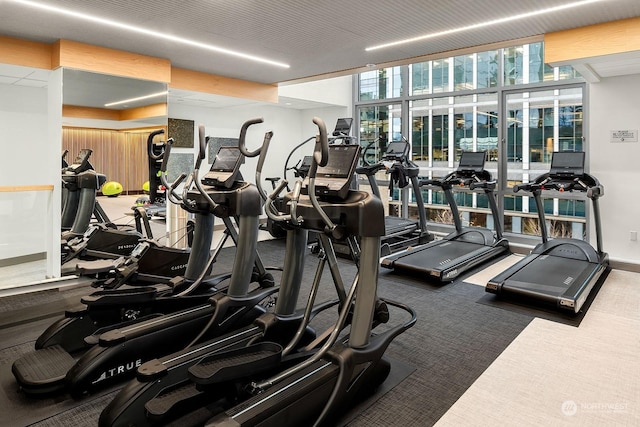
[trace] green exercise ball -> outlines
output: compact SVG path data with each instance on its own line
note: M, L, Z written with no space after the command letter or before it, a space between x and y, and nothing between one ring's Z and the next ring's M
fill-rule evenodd
M105 195L109 197L116 197L120 194L122 193L123 189L122 185L118 182L114 181L109 181L102 185L102 191L103 195Z

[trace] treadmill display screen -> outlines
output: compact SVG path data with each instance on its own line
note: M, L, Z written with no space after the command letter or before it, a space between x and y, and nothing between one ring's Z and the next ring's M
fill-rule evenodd
M552 158L550 172L551 175L567 176L580 175L584 175L584 164L585 152L554 152Z
M401 141L396 141L390 143L387 147L384 157L385 160L402 160L408 156L409 148L409 144Z
M209 171L224 172L232 172L236 169L238 164L241 157L241 153L238 147L226 146L222 146L219 150Z
M484 168L484 164L486 156L486 152L463 152L461 155L459 164L458 171L467 171L482 172Z
M317 177L333 178L346 178L353 174L357 160L357 158L360 147L359 145L352 144L350 145L329 145L329 159L327 165L323 167L318 167L316 174Z

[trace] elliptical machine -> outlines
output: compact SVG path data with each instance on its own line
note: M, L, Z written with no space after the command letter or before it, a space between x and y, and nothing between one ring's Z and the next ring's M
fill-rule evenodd
M14 362L12 371L21 389L30 395L66 391L75 396L90 392L131 376L137 367L145 361L187 346L192 340L205 339L247 324L265 310L257 304L275 292L273 279L257 259L257 223L261 208L260 195L252 184L240 181L232 183L230 188L202 187L197 178L201 161L205 157L204 131L200 129L200 152L194 172L187 180L183 194L184 203L196 211L196 234L186 274L188 279L176 279L167 284L151 286L123 287L110 291L100 291L82 299L86 307L72 312L48 329L36 342L36 351L23 356ZM237 243L237 253L228 286L225 293L210 288L203 280L208 270L214 215L238 216L241 235ZM248 292L253 278L261 279L261 288ZM213 326L204 336L195 336L210 321ZM241 132L241 141L245 138L247 124ZM198 190L188 191L194 181ZM246 266L256 264L256 271ZM233 303L225 302L233 297Z
M66 162L63 157L62 179L63 183L63 210L61 220L63 232L61 236L61 275L75 274L75 266L71 264L64 265L74 259L90 260L95 259L114 259L120 256L129 255L136 245L139 239L143 238L143 232L150 240L153 236L145 210L135 209L134 214L136 227L135 231L130 229L119 230L109 219L96 198L97 191L106 180L106 176L95 172L89 160L93 150L83 149L71 165L64 166ZM92 216L96 218L97 222L91 223Z
M276 425L299 424L309 416L329 419L334 415L337 403L346 403L361 392L367 393L386 377L389 365L380 358L393 337L415 324L415 312L400 304L379 300L375 294L379 248L379 233L383 231L381 202L370 194L349 190L350 177L345 179L344 168L354 171L359 145L328 147L323 121L315 118L321 134L315 155L326 168L318 170L316 162L312 165L307 196L302 194L302 182L298 180L292 192L284 196L288 212L279 212L273 201L288 184L284 180L267 199L266 212L275 221L285 221L288 225L285 265L276 313L262 316L251 326L141 366L136 379L123 389L101 414L99 426L134 425L138 426L169 422L178 414L192 412L218 414L210 425L243 425L241 420L221 411L238 402L255 417L250 422ZM304 344L308 329L308 322L315 312L314 301L322 269L327 259L339 294L340 310L338 322L308 345ZM357 230L363 237L363 265L347 297L342 285L330 239L345 239ZM292 323L303 264L308 229L321 231L319 238L327 258L321 258L302 320ZM369 342L371 325L386 322L388 303L411 313L411 320L383 333ZM287 405L289 409L274 407L263 411L261 397ZM334 368L329 360L334 355L346 362ZM351 323L350 337L339 337L347 323ZM298 323L297 332L282 327ZM336 163L327 164L330 150ZM365 228L362 220L365 216L369 222ZM316 187L321 200L314 198ZM320 178L315 188L316 171ZM319 384L315 377L316 373L321 376ZM313 381L305 385L305 378ZM261 182L257 172L256 181Z

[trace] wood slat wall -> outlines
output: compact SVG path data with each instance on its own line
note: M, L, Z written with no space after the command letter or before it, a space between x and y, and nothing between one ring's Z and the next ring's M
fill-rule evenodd
M63 128L63 136L62 149L70 150L66 160L71 162L82 148L88 148L93 150L90 160L96 171L107 176L107 181L116 181L121 183L125 192L137 192L141 191L143 183L148 180L148 159L146 151L146 142L149 132L121 132L109 130L77 128Z

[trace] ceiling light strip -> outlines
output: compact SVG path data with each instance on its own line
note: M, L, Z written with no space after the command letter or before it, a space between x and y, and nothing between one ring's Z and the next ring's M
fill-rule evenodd
M91 22L150 36L167 40L200 48L253 61L283 68L291 68L288 64L220 47L185 38L163 33L103 18L49 5L27 0L8 0L16 3L46 11L76 18Z
M523 19L545 14L551 13L571 8L582 6L601 1L603 0L583 0L534 11L488 21L434 33L427 34L392 42L369 47L364 50L368 51L372 51L386 48L415 42L451 34L463 32L485 27Z
M142 96L128 99L114 102L108 103L104 105L106 107L133 102L147 99L161 96L169 94L168 93L168 91L164 91L160 92Z

